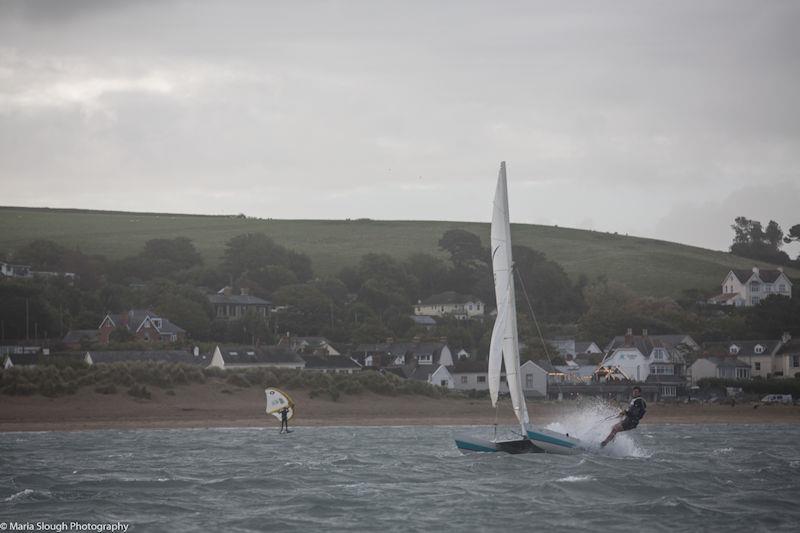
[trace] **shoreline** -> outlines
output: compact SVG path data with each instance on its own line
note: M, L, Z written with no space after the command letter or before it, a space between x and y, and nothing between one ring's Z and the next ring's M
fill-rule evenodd
M0 432L215 428L255 428L278 429L278 420L264 413L263 388L232 389L224 384L179 386L172 395L161 389L153 390L150 400L136 399L126 394L106 395L83 389L74 395L54 398L39 396L0 396ZM319 397L311 398L308 391L288 389L295 401L297 416L290 423L290 427L492 426L495 421L500 425L514 426L516 421L507 402L503 402L497 414L488 399L432 398L421 396L387 396L370 393L343 396L337 401ZM641 426L669 424L746 424L755 425L800 424L800 406L773 405L753 407L754 403L740 402L735 406L715 404L650 404ZM528 401L530 419L541 426L573 416L606 416L618 407L605 403L601 415L590 415L586 410L599 407L595 402L574 402Z

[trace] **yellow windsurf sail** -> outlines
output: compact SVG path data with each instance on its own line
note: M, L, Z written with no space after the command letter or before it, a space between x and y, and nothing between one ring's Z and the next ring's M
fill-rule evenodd
M280 420L281 418L281 410L288 408L287 418L290 419L293 417L294 409L294 403L288 394L276 388L269 388L265 389L266 401L266 413L274 416Z

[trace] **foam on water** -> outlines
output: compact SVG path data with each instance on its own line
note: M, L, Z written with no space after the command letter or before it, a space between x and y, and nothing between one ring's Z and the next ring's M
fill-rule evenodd
M556 482L562 482L569 483L574 482L589 481L595 479L591 476L587 475L581 475L579 476L567 476L556 480Z
M649 453L641 447L629 432L618 433L613 441L604 448L600 446L613 427L620 419L615 416L619 414L618 408L604 401L592 399L585 402L577 409L564 415L556 422L549 424L545 428L578 438L592 450L608 455L619 457L648 457Z

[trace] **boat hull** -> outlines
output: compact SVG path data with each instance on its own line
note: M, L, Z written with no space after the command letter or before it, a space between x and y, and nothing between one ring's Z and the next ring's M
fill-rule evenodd
M527 432L528 437L536 447L541 448L544 452L548 453L564 455L572 455L582 453L587 450L585 446L580 440L564 434L544 429L528 427Z
M522 439L494 441L466 435L460 435L455 438L456 445L461 452L465 454L472 453L507 453L511 454L534 453L543 453L544 450L535 445L530 439L520 438Z

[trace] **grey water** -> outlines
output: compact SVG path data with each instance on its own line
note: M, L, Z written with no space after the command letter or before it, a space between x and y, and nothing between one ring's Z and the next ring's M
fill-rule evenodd
M297 427L290 435L279 435L276 429L118 430L70 432L0 433L0 524L35 522L127 523L132 531L520 531L551 529L557 531L793 531L800 529L800 426L734 425L643 425L602 454L590 453L574 456L485 454L461 455L454 446L453 435L471 428L425 427Z

